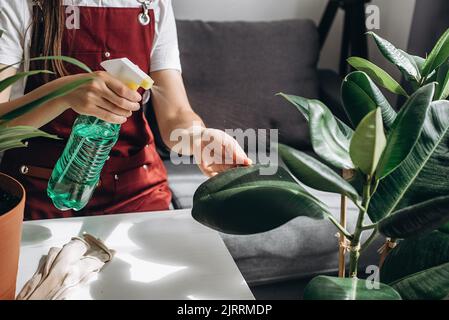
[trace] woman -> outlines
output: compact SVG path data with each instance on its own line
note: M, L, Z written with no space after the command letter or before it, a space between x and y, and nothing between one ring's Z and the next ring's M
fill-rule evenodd
M25 58L37 56L66 55L81 60L94 70L101 70L100 63L107 59L127 57L143 70L148 70L156 84L152 90L152 103L161 135L165 144L174 151L190 155L193 151L193 145L198 145L200 150L208 148L206 141L201 140L201 136L220 144L232 155L233 164L224 165L225 153L221 162L199 161L199 167L209 177L237 164L249 165L250 161L234 139L218 130L205 128L203 123L190 107L182 80L176 29L171 0L144 1L140 0L17 0L2 2L0 13L0 28L6 32L0 40L0 66L10 64ZM29 141L28 147L8 152L4 156L0 170L15 177L23 183L27 191L26 219L37 219L74 216L72 211L62 212L54 208L46 194L46 186L53 167L63 150L75 118L79 114L92 115L110 122L122 124L119 140L114 148L102 172L100 183L90 203L76 215L110 214L168 209L171 197L163 164L156 151L153 135L140 107L141 95L130 90L118 80L104 72L97 72L94 81L62 97L53 100L16 119L12 125L28 125L39 127L64 139L60 141L37 139ZM30 78L25 85L15 87L0 94L0 114L4 114L20 105L68 82L88 76L75 67L57 61L31 64L31 69L51 68L58 74L59 78L53 81L43 78ZM176 129L181 129L183 141L189 141L189 148L177 149L177 141L170 141L170 134ZM17 70L12 69L0 74L0 79L11 75ZM194 123L199 124L201 135L193 134L198 128ZM18 100L9 100L24 93Z

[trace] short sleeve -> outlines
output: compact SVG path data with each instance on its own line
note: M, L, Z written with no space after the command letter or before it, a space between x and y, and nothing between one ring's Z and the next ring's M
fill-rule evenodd
M27 10L27 0L19 0L11 1L1 0L2 4L0 10L0 30L4 32L0 38L0 64L9 65L21 61L24 56L25 22L25 18L27 22L30 17L29 10Z
M160 13L156 19L156 27L155 38L151 55L151 71L157 71L169 69L173 69L181 71L181 67L179 50L176 25L174 13L171 0L159 0L157 11Z

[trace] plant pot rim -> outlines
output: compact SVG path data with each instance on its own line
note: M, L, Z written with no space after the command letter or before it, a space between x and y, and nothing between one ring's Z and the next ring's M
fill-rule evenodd
M20 200L13 208L8 211L4 213L0 213L0 222L5 222L3 221L9 220L9 216L12 216L17 207L21 206L25 201L25 194L26 194L25 190L23 186L19 181L8 175L1 172L0 173L0 185L4 190L5 191L9 192L12 188L5 187L2 181L8 181L9 179L10 186L16 186L17 190L19 190L19 194L14 194L21 199Z

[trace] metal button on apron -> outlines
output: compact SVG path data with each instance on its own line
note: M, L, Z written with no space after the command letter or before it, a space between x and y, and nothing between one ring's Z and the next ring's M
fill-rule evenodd
M119 176L116 174L115 173L114 178L117 182L119 180Z
M105 52L104 55L106 58L110 58L111 57L111 53L109 52Z
M20 168L20 172L23 174L27 174L29 172L29 168L25 165L22 165Z

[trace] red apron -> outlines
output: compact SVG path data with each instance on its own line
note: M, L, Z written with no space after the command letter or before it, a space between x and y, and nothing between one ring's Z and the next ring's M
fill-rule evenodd
M142 110L135 112L121 128L119 139L112 151L100 177L100 183L87 207L78 212L71 211L60 211L54 207L46 192L49 176L64 148L71 131L72 126L77 114L71 109L41 128L46 132L58 135L63 141L44 139L30 139L27 148L12 150L5 153L1 166L1 170L19 180L25 186L27 197L25 219L38 219L148 211L167 210L171 200L171 194L168 186L166 171L162 161L156 151L153 135ZM151 23L145 27L138 22L138 16L142 12L142 8L114 8L80 7L80 28L76 30L65 29L62 46L63 55L74 57L85 63L93 70L102 70L100 64L103 60L127 57L143 70L150 70L150 57L155 31L154 10L150 11ZM67 65L68 71L73 74L83 72L75 67ZM35 89L38 83L28 82L27 90Z

